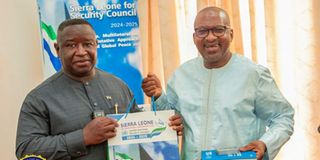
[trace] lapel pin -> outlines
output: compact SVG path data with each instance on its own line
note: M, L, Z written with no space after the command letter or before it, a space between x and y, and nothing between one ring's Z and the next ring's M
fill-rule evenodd
M106 96L104 97L108 100L112 100L112 97L110 96Z
M114 105L115 109L115 114L118 114L118 103L115 103L115 107Z

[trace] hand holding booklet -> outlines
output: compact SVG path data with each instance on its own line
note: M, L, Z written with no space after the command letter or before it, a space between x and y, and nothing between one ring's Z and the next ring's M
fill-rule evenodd
M118 114L107 115L107 116L118 120L119 127L117 129L117 136L112 138L108 140L108 150L109 160L132 160L130 159L139 160L151 160L155 159L160 160L179 160L179 154L177 133L168 125L170 116L174 115L174 110L168 110L164 111L159 111L155 112L151 111L141 112L136 113Z
M253 151L247 151L241 152L236 149L220 149L216 150L206 150L201 152L201 160L256 160L256 153Z

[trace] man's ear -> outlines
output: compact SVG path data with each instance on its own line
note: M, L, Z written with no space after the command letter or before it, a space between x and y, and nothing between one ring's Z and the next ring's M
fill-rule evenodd
M58 44L56 43L54 43L54 47L56 51L58 57L60 57L60 49Z
M195 45L196 43L195 42L196 36L194 32L193 35L193 41Z
M230 29L230 33L231 41L233 40L233 29Z

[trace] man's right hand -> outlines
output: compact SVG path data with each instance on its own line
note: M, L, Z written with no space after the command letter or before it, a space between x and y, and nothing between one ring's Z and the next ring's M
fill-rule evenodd
M145 94L150 97L154 96L155 100L156 99L160 97L162 93L162 89L160 81L155 74L149 73L143 80L142 84L142 88Z
M85 126L83 130L84 142L86 146L91 145L99 144L107 140L108 139L113 137L116 136L116 127L118 127L119 126L116 120L106 117L97 117L92 120Z

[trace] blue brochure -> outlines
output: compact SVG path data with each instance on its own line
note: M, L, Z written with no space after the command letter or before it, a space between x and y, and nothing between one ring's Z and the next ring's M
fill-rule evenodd
M234 152L225 152L225 153L217 151L218 150L206 150L201 152L201 160L256 160L256 153L253 151L246 151L242 152L238 151Z

